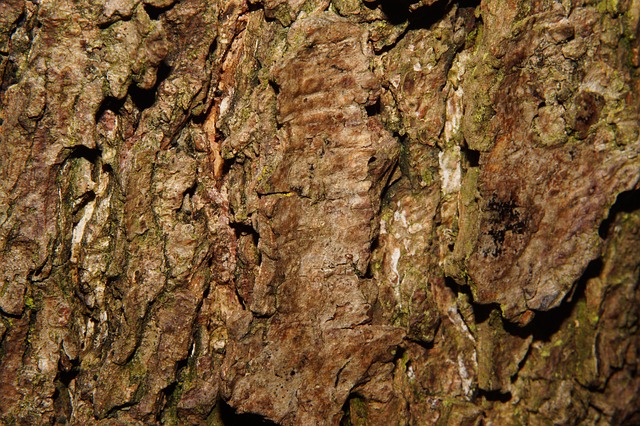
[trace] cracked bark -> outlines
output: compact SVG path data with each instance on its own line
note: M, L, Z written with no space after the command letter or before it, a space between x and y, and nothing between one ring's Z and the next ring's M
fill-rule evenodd
M640 210L639 65L640 1L554 1L188 0L12 1L0 3L0 396L0 420L5 424L363 424L632 424L640 422L639 338Z

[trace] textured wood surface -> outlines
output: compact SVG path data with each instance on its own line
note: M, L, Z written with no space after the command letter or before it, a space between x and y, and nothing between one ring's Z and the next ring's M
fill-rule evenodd
M77 0L7 1L0 6L0 424L280 424L284 425L573 424L634 424L640 422L639 334L640 214L640 46L640 1L400 0Z

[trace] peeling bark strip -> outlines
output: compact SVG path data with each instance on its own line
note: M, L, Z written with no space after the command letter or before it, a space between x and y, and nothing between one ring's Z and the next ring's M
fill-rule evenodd
M369 265L371 243L377 233L374 218L379 209L381 190L396 160L398 145L377 119L367 117L365 106L375 103L381 89L369 67L365 34L360 27L329 13L295 21L287 37L287 55L277 64L272 76L279 87L277 117L280 128L276 134L273 151L263 168L256 189L260 198L254 222L260 235L261 261L248 305L254 315L248 333L229 346L222 369L230 404L244 412L258 412L278 422L289 424L335 424L339 422L341 408L355 384L368 381L367 373L373 363L391 361L393 348L402 341L402 330L380 324L371 324L373 300L366 289L374 284L364 277Z
M392 0L7 0L0 2L0 424L280 424L284 425L577 424L640 424L640 58L640 1Z

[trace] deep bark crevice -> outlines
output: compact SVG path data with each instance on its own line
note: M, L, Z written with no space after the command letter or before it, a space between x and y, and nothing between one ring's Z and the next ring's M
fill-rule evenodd
M520 327L505 320L503 323L504 328L508 333L525 338L529 336L533 336L534 341L548 342L552 340L553 336L562 328L572 315L579 300L584 300L587 281L600 275L603 267L603 262L601 258L597 258L589 263L580 279L576 281L571 292L566 296L564 301L558 307L545 311L537 311L533 320L524 327Z
M480 151L471 149L467 147L461 147L461 152L466 160L467 166L470 167L479 167L480 163L480 159L481 153Z
M161 423L163 414L166 412L168 407L174 407L178 403L182 387L181 376L183 371L189 367L189 357L181 360L176 363L176 369L175 380L173 381L161 391L164 398L162 407L158 411L156 417L156 422Z
M98 161L102 155L102 151L98 148L90 148L84 145L77 145L68 149L68 154L65 161L70 161L74 159L78 159L82 158L86 160L95 165Z
M77 359L69 361L69 365L63 366L61 361L59 364L58 373L54 381L56 388L52 398L54 404L54 408L56 412L56 423L63 424L67 424L73 413L69 391L69 387L72 381L77 377L80 372L80 361ZM62 354L61 359L66 356L67 355Z
M428 29L438 22L451 11L456 4L459 8L475 8L480 5L480 0L457 0L459 1L441 0L428 6L412 7L416 2L412 0L381 0L379 4L387 19L391 24L398 25L408 21L409 26L406 30L419 29Z
M145 11L151 20L158 20L160 19L162 14L166 13L166 12L174 7L174 4L170 4L169 6L163 7L154 6L148 3L145 3L143 7Z
M132 101L139 111L141 112L149 108L156 103L158 90L163 81L167 79L171 73L172 69L166 62L162 61L158 66L155 84L149 89L142 89L134 84L130 85L129 92Z
M342 407L342 416L340 420L340 426L354 426L351 419L352 417L352 411L354 411L355 416L362 417L366 417L366 412L358 412L358 406L357 402L361 401L362 397L356 393L351 393L346 400ZM352 410L352 405L354 406L355 410Z
M452 6L451 2L447 0L442 0L430 6L422 6L413 10L411 8L413 0L381 0L381 7L389 22L396 25L409 21L409 29L418 29L420 28L427 29L439 21L442 17L446 15Z
M513 0L507 6L479 0L266 0L112 1L98 7L85 0L46 2L5 0L0 9L0 255L1 423L276 424L350 424L523 423L622 423L635 421L640 401L637 359L638 249L640 199L638 157L638 74L629 65L636 26L629 1L596 6L567 2Z
M640 189L632 190L623 192L617 195L615 202L609 211L607 218L603 220L598 229L599 236L604 240L608 238L612 224L620 213L631 213L640 210Z
M251 236L255 247L257 247L259 242L259 233L251 225L243 223L238 222L234 222L229 224L234 231L237 240L243 236L247 236L247 235Z
M493 391L489 391L481 389L477 389L476 397L489 401L496 402L505 403L509 402L512 398L511 392L502 392L498 390Z
M220 412L220 417L224 426L233 426L237 425L250 426L277 426L278 424L265 418L262 416L252 413L244 413L240 414L223 400L219 400Z
M367 116L372 117L380 114L382 109L381 104L379 96L374 103L369 105L366 105L365 108L367 115Z
M121 109L124 105L126 101L126 96L121 99L118 99L114 97L106 97L101 103L95 115L96 119L95 120L97 124L100 121L104 115L107 110L111 111L117 115Z

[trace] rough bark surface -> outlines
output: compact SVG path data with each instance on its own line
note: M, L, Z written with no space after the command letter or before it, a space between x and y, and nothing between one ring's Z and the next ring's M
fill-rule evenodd
M640 287L640 0L609 0L401 0L3 0L0 13L0 424L280 424L284 425L571 424L640 424Z

